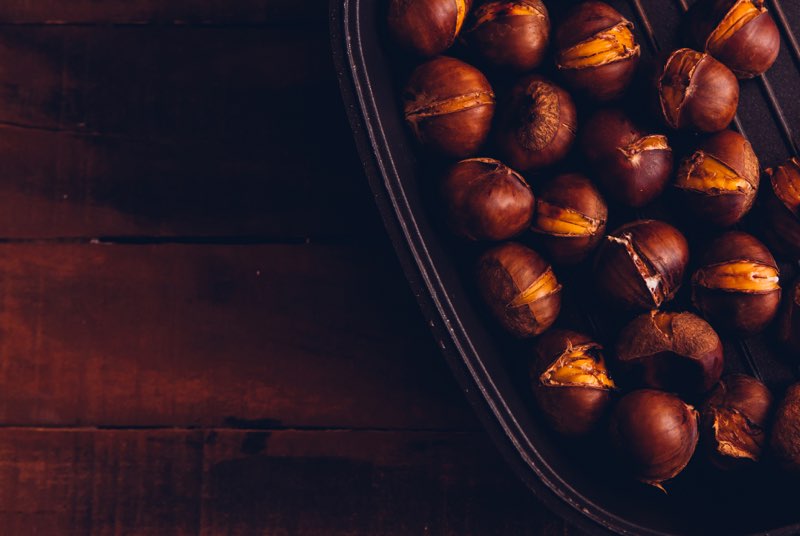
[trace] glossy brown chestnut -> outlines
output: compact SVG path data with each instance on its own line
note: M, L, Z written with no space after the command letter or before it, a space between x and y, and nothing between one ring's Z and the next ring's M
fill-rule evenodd
M430 57L440 54L452 46L461 30L473 0L391 0L389 5L388 22L389 30L396 42L404 48L424 57Z
M471 26L465 30L466 39L470 47L486 62L494 66L520 72L532 70L541 64L546 54L550 33L550 23L548 11L541 0L500 0L484 2L474 11Z
M624 112L615 109L599 110L592 116L582 129L579 142L581 149L605 193L618 202L631 207L641 207L649 203L661 194L668 183L673 170L673 155L666 136L655 134L648 134L636 126Z
M752 208L759 187L760 175L759 162L749 142L738 133L730 130L723 130L707 139L688 157L683 161L677 173L675 185L687 207L699 220L720 227L728 227L738 222Z
M616 355L621 365L639 385L675 392L696 394L706 392L717 383L722 373L724 361L722 343L714 329L700 317L688 312L683 313L652 311L633 319L621 332L616 347Z
M610 401L610 395L615 386L607 371L601 346L586 335L566 330L551 330L544 334L537 342L534 348L534 357L530 372L533 392L539 408L553 428L560 433L569 436L581 436L593 431L604 416Z
M675 129L685 129L706 132L716 132L727 128L735 116L738 107L739 93L739 85L736 76L724 65L707 54L684 48L672 53L659 71L657 79L657 87L660 111L668 126Z
M644 389L634 391L623 397L613 412L610 429L611 440L618 452L623 463L627 464L635 477L643 482L663 489L662 483L674 477L684 469L694 453L698 440L697 413L693 407L685 403L676 396L660 391Z
M800 260L800 161L796 158L792 158L783 164L777 167L766 171L769 181L769 187L763 196L764 206L763 217L766 222L765 231L767 239L777 252L791 260Z
M784 469L794 472L800 472L800 382L790 387L778 408L772 429L770 444L772 453Z
M630 83L633 76L640 57L640 46L636 43L633 31L633 24L608 4L597 1L590 1L579 4L573 8L558 28L555 37L556 44L557 66L570 87L600 101L605 101L617 98L622 95Z
M753 236L739 231L732 231L722 235L712 242L701 258L700 265L692 277L692 299L694 304L711 324L717 328L747 335L762 331L775 317L780 303L781 295L778 267L769 250Z
M786 347L796 358L800 356L800 279L797 279L788 291L785 298L779 324L779 337L781 341Z
M450 157L461 158L473 155L485 141L489 133L495 106L494 92L485 76L477 69L457 59L441 56L420 65L412 74L403 94L405 117L415 135L422 145Z
M607 207L602 197L588 178L579 174L565 174L557 177L545 185L541 190L536 203L536 211L531 228L538 236L543 248L554 262L562 264L573 264L583 261L600 241L605 232L607 217Z
M759 461L766 447L767 439L767 428L771 413L773 400L769 389L761 382L750 376L735 374L724 377L701 408L701 437L706 451L713 464L721 469L733 469L750 461Z
M522 172L549 166L563 159L569 151L575 139L577 128L577 118L574 102L567 92L547 79L537 75L522 78L512 89L509 101L501 112L498 124L497 143L508 164Z
M600 292L626 308L645 310L653 309L672 299L680 287L689 258L688 244L684 236L673 226L657 220L638 220L625 225L606 236L599 249L595 264L595 281Z
M509 242L496 247L484 253L478 262L477 273L478 287L483 298L498 321L507 331L520 338L537 336L549 328L556 320L560 311L561 301L561 287L550 265L534 251L517 243Z
M780 35L777 26L766 8L763 0L704 0L695 5L691 22L691 29L698 46L726 65L740 78L751 78L767 71L775 61L780 49Z

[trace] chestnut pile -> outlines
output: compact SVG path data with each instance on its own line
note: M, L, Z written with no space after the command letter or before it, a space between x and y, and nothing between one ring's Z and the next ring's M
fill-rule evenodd
M659 488L683 471L697 452L717 469L748 467L763 459L800 474L800 383L792 387L778 404L761 380L741 374L724 375L725 359L722 338L767 334L800 363L800 281L788 282L773 254L790 265L800 261L800 161L794 158L764 171L747 138L730 128L739 107L739 80L764 74L777 58L781 38L763 0L699 0L687 16L692 46L664 54L646 77L637 77L642 52L633 23L605 2L584 1L556 18L542 0L390 0L388 26L398 45L420 60L402 91L403 111L411 132L427 155L449 159L439 187L442 218L460 240L487 245L476 262L475 287L495 322L513 337L534 339L530 353L530 385L541 416L557 433L572 439L603 433L632 477ZM609 350L561 316L563 290L570 288L570 273L587 301L578 305L591 316L612 314L621 320ZM640 88L634 79L650 80Z

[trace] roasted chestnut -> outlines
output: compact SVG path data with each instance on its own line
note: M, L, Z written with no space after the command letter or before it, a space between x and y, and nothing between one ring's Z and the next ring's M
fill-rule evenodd
M568 174L558 176L542 188L536 201L536 212L531 229L539 236L542 246L554 262L564 264L573 264L582 261L595 247L605 233L607 214L607 208L604 200L588 178L579 174Z
M716 132L724 129L732 122L738 107L739 87L737 78L727 67L706 53L701 53L684 47L672 53L659 71L657 81L657 88L661 113L667 124L673 129L686 129L704 132Z
M701 258L700 268L696 270L692 278L692 301L714 327L747 335L762 331L775 317L780 303L781 293L777 264L767 248L753 236L739 231L730 231L714 240Z
M750 376L735 374L725 377L713 391L701 410L701 436L705 449L713 464L721 469L732 469L742 465L742 461L759 461L766 446L767 438L766 432L772 407L772 396L768 388L761 382Z
M521 171L526 171L546 167L559 161L568 153L575 139L577 128L577 118L574 102L567 92L547 79L537 75L532 75L524 78L515 84L511 92L509 101L502 112L499 121L497 135L498 146L508 164Z
M693 154L684 160L678 171L675 185L687 207L697 218L716 226L723 227L734 225L752 208L759 186L759 162L749 142L738 133L730 130L723 130L704 141Z
M800 472L800 383L790 386L783 400L778 408L772 429L770 444L772 453L784 469L794 472Z
M789 351L793 353L795 357L800 357L800 279L798 279L787 292L779 324L779 338Z
M595 264L595 281L600 292L628 309L653 309L672 299L680 287L689 257L688 243L683 235L673 226L657 220L638 220L625 225L606 236L599 249Z
M477 275L478 285L481 295L498 321L507 331L520 338L537 336L548 329L556 320L560 311L561 301L561 287L550 265L534 251L517 243L509 242L491 249L482 255L478 262Z
M570 87L602 102L621 96L631 81L640 57L640 46L636 43L633 31L633 24L608 4L597 1L590 1L579 4L571 10L556 31L557 66Z
M461 237L473 240L501 240L510 238L526 229L531 223L535 206L535 198L529 186L523 177L497 160L486 158L473 158L461 161L451 167L445 176L442 185L442 191L449 223L452 230Z
M550 22L547 9L541 0L498 0L485 2L474 11L472 24L465 32L468 44L484 61L494 66L520 72L529 71L541 64L546 54L550 32Z
M580 147L605 193L618 202L631 207L641 207L651 202L662 193L670 178L673 168L673 155L666 136L646 133L637 127L622 111L614 109L598 110L582 128L580 139Z
M765 230L768 241L779 253L793 260L800 260L800 161L793 157L783 164L773 169L768 169L766 172L770 180L770 184L764 196L764 218L767 224Z
M766 8L763 0L703 0L694 6L691 27L694 38L700 47L731 69L740 78L751 78L767 71L775 61L780 49L780 35L777 26Z
M581 436L593 431L603 417L610 401L610 393L616 387L607 370L601 346L586 335L567 330L551 330L544 334L537 342L534 348L534 359L530 370L533 392L538 406L552 427L560 433L569 436Z
M485 141L489 133L495 106L494 92L485 76L477 69L457 59L441 56L420 65L412 74L403 94L405 117L417 138L424 146L450 157L461 158L473 155Z
M390 0L388 15L388 24L390 32L395 40L404 48L424 57L430 57L440 54L452 46L461 29L472 4L472 0Z
M698 440L697 413L693 407L685 403L676 396L665 392L647 389L634 391L623 397L613 412L610 429L611 441L619 453L621 461L626 464L637 479L645 483L655 486L663 490L662 483L677 476L686 466L694 453Z
M722 373L724 361L722 342L714 330L706 321L691 313L651 311L632 320L621 332L616 347L617 358L622 366L639 385L676 392L697 394L706 392L717 383Z

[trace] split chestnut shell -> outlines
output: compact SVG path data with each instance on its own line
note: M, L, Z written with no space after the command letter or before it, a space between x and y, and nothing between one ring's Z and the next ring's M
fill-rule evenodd
M462 28L463 24L472 4L472 0L391 0L389 4L388 21L389 30L396 42L406 49L424 57L430 57L440 54L452 46Z
M763 217L767 224L765 230L768 241L778 253L792 260L800 260L800 161L793 157L781 165L766 171L769 181L769 185L764 195L764 209Z

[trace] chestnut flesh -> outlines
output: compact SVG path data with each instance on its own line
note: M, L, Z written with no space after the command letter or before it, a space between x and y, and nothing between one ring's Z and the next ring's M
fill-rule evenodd
M472 4L472 0L391 0L389 5L388 22L389 30L396 42L406 49L420 56L431 57L440 54L452 46L462 28L463 24Z
M792 260L800 260L800 160L793 157L781 165L766 171L769 181L769 187L764 196L764 218L766 222L766 237L771 245L781 254Z
M800 356L800 279L797 279L792 286L788 290L780 319L779 328L779 339L785 346L796 358Z
M790 386L781 404L779 405L773 425L770 441L771 452L783 468L796 473L800 473L800 383Z

